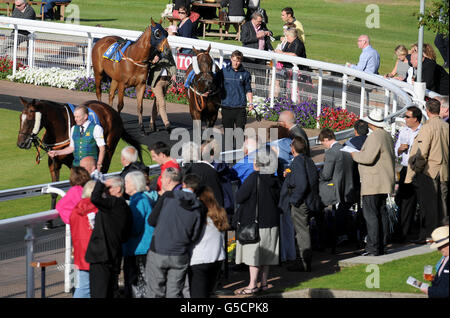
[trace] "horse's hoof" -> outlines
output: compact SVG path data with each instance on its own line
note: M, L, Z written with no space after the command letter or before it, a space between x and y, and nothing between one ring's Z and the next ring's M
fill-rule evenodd
M142 136L148 135L147 134L144 127L142 126L141 125L140 134Z
M166 126L165 125L165 130L168 132L169 136L171 132L173 128L172 128L170 124Z

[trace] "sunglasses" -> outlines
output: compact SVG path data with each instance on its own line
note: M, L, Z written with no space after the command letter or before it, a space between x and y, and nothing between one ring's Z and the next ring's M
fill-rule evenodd
M412 116L404 115L404 118L409 118L407 119L414 118L413 116Z
M177 12L180 14L186 14L186 12Z

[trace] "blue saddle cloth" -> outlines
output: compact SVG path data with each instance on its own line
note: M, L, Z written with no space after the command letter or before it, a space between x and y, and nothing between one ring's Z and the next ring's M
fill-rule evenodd
M92 122L97 125L101 126L100 120L99 119L97 115L93 110L88 107L88 120ZM72 112L73 113L74 113L75 107L73 104L68 103L67 105L69 106Z
M124 45L124 42L116 42L111 45L106 51L103 55L103 57L112 61L117 62L121 61L123 54L128 47L133 42L128 40Z
M188 76L184 85L185 88L188 89L193 80L195 75L195 71L193 70L192 69Z

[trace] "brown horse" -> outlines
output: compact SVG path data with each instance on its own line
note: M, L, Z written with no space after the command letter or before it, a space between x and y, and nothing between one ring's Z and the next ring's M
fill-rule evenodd
M29 149L33 143L39 153L39 149L46 151L60 149L67 147L70 143L70 128L75 124L74 115L68 105L44 100L33 100L29 102L20 97L20 101L25 106L20 116L20 128L17 142L17 146L22 149ZM105 103L94 101L88 101L82 104L89 108L97 114L101 125L104 131L105 147L105 155L102 165L102 174L108 171L111 161L113 155L120 138L135 147L138 151L139 157L142 161L141 147L139 142L126 132L123 126L122 120L118 112ZM60 170L63 164L71 168L73 160L73 154L48 158L48 164L51 176L52 182L59 181L60 174ZM37 136L41 128L45 128L45 133L42 140ZM56 196L52 196L52 208L54 208L56 201Z
M139 122L141 133L145 133L144 127L142 121L143 101L150 64L155 55L161 52L166 55L171 53L167 38L167 33L162 26L151 19L151 23L138 39L125 50L123 58L120 62L115 62L102 57L103 55L111 45L119 41L125 41L117 36L106 36L97 41L92 50L92 62L95 76L96 94L98 101L101 101L101 92L100 85L104 74L108 75L112 80L109 94L109 105L113 107L113 101L116 90L118 89L118 103L117 110L120 113L124 106L123 98L125 88L130 87L136 87L137 106Z
M194 70L195 75L189 87L189 99L190 113L193 120L201 120L201 122L206 122L207 127L213 127L218 117L218 110L220 102L220 93L219 86L214 76L213 72L216 67L213 60L209 54L211 47L210 45L207 50L197 50L193 48L195 55L191 64L186 71L186 80L189 76L192 70Z

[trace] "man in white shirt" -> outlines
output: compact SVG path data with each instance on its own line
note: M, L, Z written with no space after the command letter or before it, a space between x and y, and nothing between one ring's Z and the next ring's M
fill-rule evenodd
M48 155L52 158L56 156L66 155L72 153L74 157L73 166L79 166L81 159L87 156L93 156L97 161L97 170L101 171L103 161L105 154L105 143L103 135L103 128L88 119L88 110L86 106L80 105L74 109L74 116L76 125L73 126L70 131L70 146L59 150L53 150L48 152Z
M405 240L410 230L415 213L417 204L417 189L413 183L404 184L407 171L409 157L409 153L416 137L421 127L422 113L420 109L414 106L411 107L408 107L404 117L405 118L406 126L401 129L395 146L395 156L401 159L402 168L400 172L399 185L397 193L395 197L399 210L399 226L397 235L397 239L401 242Z

